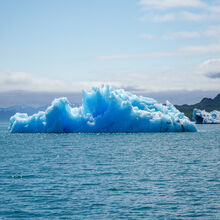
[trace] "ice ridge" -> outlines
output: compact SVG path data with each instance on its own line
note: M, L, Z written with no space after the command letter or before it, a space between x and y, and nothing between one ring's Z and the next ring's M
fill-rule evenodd
M45 111L40 111L37 113L29 116L25 113L17 113L10 118L10 122L9 131L13 133L64 133L87 132L168 132L177 132L196 131L195 125L182 113L177 110L172 104L167 101L165 105L158 103L155 99L135 95L122 89L115 89L107 85L104 86L94 87L91 92L83 92L83 99L81 107L72 107L66 97L55 99L52 103Z
M194 109L193 112L193 119L195 120L196 124L220 124L220 111L216 111L216 110L209 112L211 113L204 111L206 110Z

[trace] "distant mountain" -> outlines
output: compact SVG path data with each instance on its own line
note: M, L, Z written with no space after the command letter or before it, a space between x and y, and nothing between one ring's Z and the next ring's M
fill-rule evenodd
M215 98L211 99L212 98L203 98L199 103L191 105L183 104L185 105L176 105L176 108L180 111L184 113L185 115L191 119L192 119L193 113L193 109L196 108L202 110L204 110L208 112L215 110L216 110L220 111L220 94L218 94Z
M0 108L0 121L9 121L10 117L16 113L18 112L21 113L28 113L26 114L31 115L38 112L39 111L44 110L48 107L47 106L39 107L40 108L35 108L30 106L22 105L23 106L18 105L17 106L13 106L6 108Z
M26 114L31 115L40 111L45 111L49 105L44 106L40 107L33 107L25 105L14 105L16 106L12 106L5 108L0 108L0 121L5 122L9 122L10 117L14 115L14 114L18 112L21 113L28 113ZM80 105L76 103L75 105L75 103L70 106L75 107L79 106Z

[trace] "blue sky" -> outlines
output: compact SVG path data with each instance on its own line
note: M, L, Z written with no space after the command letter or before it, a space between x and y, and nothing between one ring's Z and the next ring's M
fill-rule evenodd
M79 92L83 89L89 89L100 84L107 83L119 88L125 88L137 93L143 93L175 91L220 91L220 4L218 0L207 1L203 0L142 0L79 0L40 0L36 1L24 0L15 1L11 0L0 0L0 84L1 92L19 90L41 92Z

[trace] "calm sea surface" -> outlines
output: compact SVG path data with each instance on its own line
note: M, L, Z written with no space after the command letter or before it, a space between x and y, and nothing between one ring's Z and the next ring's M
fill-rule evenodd
M0 124L0 219L20 218L33 219L148 219L220 219L220 125L198 125L199 133L147 133L125 134L10 134L7 129L8 124Z

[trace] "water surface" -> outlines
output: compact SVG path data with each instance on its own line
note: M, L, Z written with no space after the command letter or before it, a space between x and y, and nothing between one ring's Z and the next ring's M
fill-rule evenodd
M199 133L164 133L102 134L12 134L7 131L7 124L0 124L0 218L5 219L13 218L60 219L148 219L220 219L220 125L198 125Z

